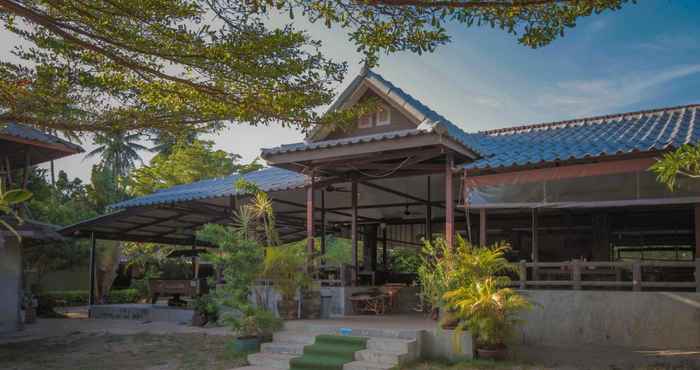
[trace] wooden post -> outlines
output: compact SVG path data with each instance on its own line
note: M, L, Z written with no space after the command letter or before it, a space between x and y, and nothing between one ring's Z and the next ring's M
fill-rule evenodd
M578 259L574 259L571 263L572 271L573 290L580 290L581 288L581 265L579 260Z
M532 227L531 234L532 232L531 245L531 258L534 263L539 262L538 237L538 211L535 207L532 210ZM539 280L538 272L538 268L533 266L533 271L532 280Z
M357 181L353 177L351 184L351 206L352 210L351 215L351 237L352 255L353 275L352 277L353 285L357 285L357 281L359 268L358 263L358 253L357 228L358 208L357 210L358 192Z
M446 154L445 171L445 240L449 248L454 247L454 234L455 230L454 223L454 201L452 171L454 160L451 152Z
M426 208L426 219L425 224L426 222L425 228L426 226L425 238L428 242L432 240L432 208L431 201L432 203L431 196L431 180L430 176L427 176L427 182L426 184L427 188L427 192L426 201L427 199Z
M314 214L314 192L313 188L314 184L314 174L312 173L307 177L306 198L306 219L307 241L307 248L308 258L310 259L313 255L315 245Z
M695 249L694 256L696 260L700 258L700 204L696 204L694 208L694 227L695 245Z
M484 246L486 246L487 242L487 226L486 209L483 208L479 210L479 223L480 227L479 232L479 245L483 247Z
M89 305L91 306L95 304L95 287L96 283L95 279L96 269L96 241L94 233L91 233L90 239L91 241L90 257L89 264L90 281L89 290L90 288L89 295ZM89 316L91 316L90 313L89 311Z
M326 225L326 221L325 198L325 190L321 190L321 234L320 251L321 255L325 255L326 247L326 232L327 234Z
M388 249L387 242L387 226L385 225L382 229L382 252L383 270L386 271L388 270L388 254L387 247Z
M639 261L635 260L632 265L632 269L633 281L632 283L634 292L635 291L641 291L642 275L642 270L641 265Z
M526 289L527 287L526 280L527 282L527 269L526 262L525 260L521 260L519 264L519 273L520 285L520 289Z
M695 274L696 288L696 292L700 293L700 258L696 258L695 263Z

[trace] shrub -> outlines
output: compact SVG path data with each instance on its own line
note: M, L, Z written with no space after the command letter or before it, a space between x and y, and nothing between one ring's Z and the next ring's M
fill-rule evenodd
M76 306L87 305L89 302L89 294L88 290L72 290L70 291L54 291L43 293L39 296L39 302L40 306L48 307L71 306ZM106 298L107 303L117 304L128 303L136 303L139 299L139 292L135 289L122 289L120 290L114 290L110 291Z

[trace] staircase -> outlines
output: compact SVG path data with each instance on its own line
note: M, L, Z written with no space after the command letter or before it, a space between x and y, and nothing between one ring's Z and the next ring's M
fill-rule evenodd
M339 330L338 326L308 325L294 325L274 334L273 342L261 344L261 352L248 355L248 362L252 365L240 370L286 370L291 369L298 370L323 370L333 368L313 363L299 359L305 352L304 348L308 346L306 353L314 354L323 358L332 357L328 352L333 350L334 341L333 336L338 335ZM419 331L390 330L361 328L354 328L349 336L367 338L364 346L353 347L354 355L342 362L335 362L331 359L327 359L326 363L335 364L340 364L337 368L342 366L342 370L387 370L414 360L419 357L420 348L418 343ZM290 368L290 360L294 365ZM341 355L339 350L337 356Z

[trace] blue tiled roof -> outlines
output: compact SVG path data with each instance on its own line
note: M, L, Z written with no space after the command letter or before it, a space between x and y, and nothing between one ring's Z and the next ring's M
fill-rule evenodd
M700 105L682 106L548 123L493 130L470 135L469 145L482 155L481 159L464 166L468 169L492 169L531 165L547 162L572 160L633 153L661 151L700 141Z
M237 174L221 178L200 181L189 184L180 185L158 191L152 194L124 201L110 206L113 210L126 208L159 204L167 204L221 197L240 194L239 190L235 188L235 183L242 177L246 180L255 184L263 191L279 191L300 188L304 186L305 177L301 174L283 169L271 167L243 175Z
M14 123L8 123L0 125L0 134L16 137L22 139L36 141L48 144L60 145L65 147L69 150L77 152L81 152L84 150L80 146L55 136L25 125Z

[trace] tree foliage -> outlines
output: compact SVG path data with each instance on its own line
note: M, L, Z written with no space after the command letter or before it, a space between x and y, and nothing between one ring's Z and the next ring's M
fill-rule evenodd
M676 190L678 187L678 180L684 178L700 178L700 146L696 145L684 145L677 149L663 154L662 158L658 160L655 164L651 166L650 170L656 174L658 181L666 185L671 190Z
M121 130L105 133L96 133L93 143L99 146L87 154L85 159L100 156L100 164L104 167L110 168L115 178L126 177L132 169L136 167L137 162L143 162L138 151L148 151L149 149L139 143L141 136L136 133L131 133Z
M452 0L329 0L150 0L140 1L122 0L100 1L0 0L0 20L6 29L27 41L30 46L12 51L25 63L0 62L0 123L14 121L53 130L76 131L119 131L154 129L174 132L201 129L214 123L235 122L257 125L271 123L304 128L316 124L350 122L363 113L361 109L337 111L321 116L316 109L329 103L333 97L333 87L343 79L347 66L322 56L319 42L290 25L270 29L267 20L270 15L289 14L290 20L299 15L311 21L343 28L371 65L377 62L380 54L407 51L419 53L428 52L449 41L446 27L449 22L472 26L492 26L517 35L522 44L534 47L546 45L575 25L577 18L620 7L629 0Z
M129 178L130 193L137 196L153 193L158 190L168 188L176 185L187 184L206 179L226 176L236 173L244 173L259 169L263 166L256 161L249 164L239 164L240 155L228 153L222 150L213 150L214 143L209 141L194 140L190 142L185 141L177 143L169 154L157 154L147 166L143 166L133 171Z

